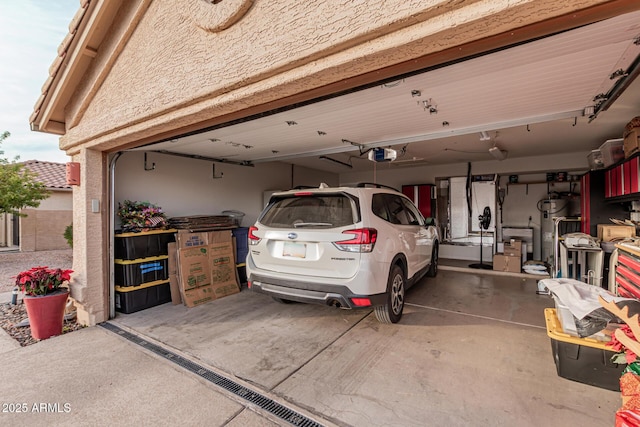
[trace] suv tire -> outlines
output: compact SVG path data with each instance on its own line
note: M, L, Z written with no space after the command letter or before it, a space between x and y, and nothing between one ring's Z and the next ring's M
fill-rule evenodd
M398 265L394 265L391 270L388 284L387 299L386 303L382 306L375 307L375 314L378 321L382 323L396 323L401 319L404 305L405 287L405 279L403 270Z
M426 274L429 277L434 277L437 275L438 269L438 245L434 244L432 252L431 263L430 267Z

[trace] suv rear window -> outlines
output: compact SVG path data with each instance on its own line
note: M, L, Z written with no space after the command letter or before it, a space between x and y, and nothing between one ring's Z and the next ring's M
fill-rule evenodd
M357 211L354 201L345 194L286 196L272 202L259 221L266 226L277 228L330 228L351 225L357 222Z

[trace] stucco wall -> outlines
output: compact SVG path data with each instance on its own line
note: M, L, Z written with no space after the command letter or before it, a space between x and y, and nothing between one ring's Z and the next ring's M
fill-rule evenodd
M69 246L63 236L66 227L72 223L72 210L54 210L26 209L21 212L28 216L20 218L20 250L24 252L60 249L69 249Z
M38 209L43 210L59 211L61 210L65 211L69 211L73 209L73 202L72 191L70 188L69 190L59 191L50 191L47 199L41 201Z
M493 0L459 1L452 0L412 1L395 0L270 1L258 0L238 22L221 32L207 32L197 25L203 1L164 0L160 2L132 1L127 2L107 41L96 57L96 65L109 63L101 54L114 51L120 35L130 31L121 20L132 19L137 4L150 4L102 83L97 88L89 83L104 78L104 72L97 66L88 72L68 109L67 129L60 146L75 152L78 144L109 149L166 131L239 111L375 70L514 29L529 23L565 14L578 9L606 2L602 0ZM209 5L213 17L219 5Z
M48 198L40 202L40 207L20 210L26 217L20 217L20 251L32 251L51 250L60 249L68 249L69 246L63 236L66 227L72 223L72 215L73 203L71 191L51 191Z

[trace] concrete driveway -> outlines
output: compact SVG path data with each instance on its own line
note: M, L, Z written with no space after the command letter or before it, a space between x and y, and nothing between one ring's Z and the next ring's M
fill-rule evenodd
M264 296L247 291L191 309L168 304L128 315L119 314L111 323L198 363L301 411L306 411L322 424L365 426L463 425L470 426L592 426L613 425L615 412L621 404L620 393L568 380L557 375L550 344L544 325L543 308L554 306L550 297L536 295L536 280L479 272L467 273L441 269L437 278L424 280L408 292L404 316L400 324L380 325L371 311L350 311L300 304L279 304Z

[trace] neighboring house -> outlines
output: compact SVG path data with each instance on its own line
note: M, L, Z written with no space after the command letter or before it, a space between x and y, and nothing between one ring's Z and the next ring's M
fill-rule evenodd
M66 184L66 175L65 164L34 160L24 161L24 166L38 176L38 180L43 183L49 192L49 197L41 202L38 208L26 208L19 211L26 216L1 215L0 220L0 247L15 247L25 252L46 250L65 249L69 247L63 235L66 227L72 223L72 188Z

